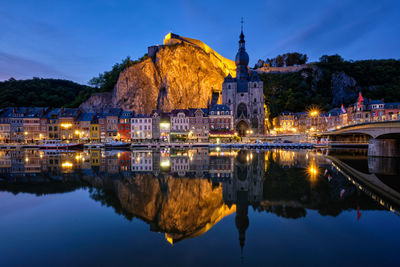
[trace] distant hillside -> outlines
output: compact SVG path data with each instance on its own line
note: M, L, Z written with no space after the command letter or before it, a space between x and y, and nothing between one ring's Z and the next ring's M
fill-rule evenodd
M12 78L8 80L0 83L0 107L15 106L21 106L28 107L35 106L39 107L44 106L54 107L71 106L79 106L80 102L77 96L81 95L84 99L85 95L89 96L94 92L94 88L66 80L52 79L47 79L35 78L27 80L16 80Z
M322 56L319 62L310 64L306 67L297 72L285 73L261 73L260 77L264 82L264 93L267 105L270 109L271 117L275 117L281 112L285 110L295 112L303 111L312 105L318 105L324 110L328 110L334 107L338 107L342 104L347 105L355 102L360 90L365 98L382 99L386 102L400 101L400 61L391 59L389 60L376 60L346 61L336 54L332 56Z

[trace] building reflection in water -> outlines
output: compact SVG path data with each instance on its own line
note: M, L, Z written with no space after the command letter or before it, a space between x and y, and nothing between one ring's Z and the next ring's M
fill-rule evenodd
M248 214L249 207L292 219L304 217L309 209L317 210L322 215L336 216L344 210L357 210L357 217L362 209L382 209L368 196L336 170L325 154L317 151L300 151L274 150L268 151L246 150L213 150L198 148L200 149L180 150L168 149L155 151L149 150L117 151L92 150L86 151L0 150L0 189L14 192L47 193L56 193L73 190L80 187L88 187L92 198L114 208L116 212L123 215L128 219L138 218L150 224L150 230L164 233L168 242L173 243L204 234L220 220L226 216L235 212L235 224L237 228L240 247L245 247L246 231L250 225ZM389 168L383 160L365 158L364 162L375 173L384 173L386 177L399 175L398 162L391 162L390 166L398 166Z

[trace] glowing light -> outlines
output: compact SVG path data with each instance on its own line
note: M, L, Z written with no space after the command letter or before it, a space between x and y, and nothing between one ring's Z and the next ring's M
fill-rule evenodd
M121 153L119 153L117 155L119 159L121 157Z
M164 123L160 123L160 127L163 129L169 129L170 127L170 123L166 122L162 122Z
M69 168L73 167L73 164L72 163L67 161L68 162L63 162L61 166L64 168Z
M307 170L309 177L309 179L312 184L316 182L317 180L319 171L317 165L316 166L315 162L312 162L308 168Z
M309 112L309 114L311 117L315 117L319 115L320 111L316 108L312 108Z
M72 124L70 123L62 123L60 126L64 128L68 128L72 127Z
M76 155L75 159L78 160L81 158L80 155Z
M169 167L170 166L170 162L168 159L166 160L161 161L160 166L163 167Z
M80 132L77 130L75 132L76 135L79 135Z
M26 131L25 130L24 135L28 135L28 132Z
M220 147L216 147L216 151L218 152L222 150L221 149Z

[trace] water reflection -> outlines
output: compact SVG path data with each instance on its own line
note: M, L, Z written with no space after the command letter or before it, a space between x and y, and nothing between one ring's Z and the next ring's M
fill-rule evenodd
M343 166L350 166L361 173L378 175L383 183L398 191L399 165L394 159L367 158L363 151L354 152L342 151L295 151L275 150L267 151L245 150L214 151L206 149L178 150L166 150L104 151L100 150L80 151L60 151L22 150L0 151L0 190L16 193L25 192L39 195L72 191L82 187L88 187L91 198L109 207L129 220L138 218L149 224L150 230L163 233L167 241L172 244L185 239L202 235L227 215L234 213L239 245L243 248L246 240L246 231L250 225L248 214L249 206L260 212L264 212L291 219L306 217L309 210L315 210L322 215L336 216L345 210L353 210L355 218L361 219L363 210L378 210L386 208L397 213L396 199L384 195L367 186L343 173Z

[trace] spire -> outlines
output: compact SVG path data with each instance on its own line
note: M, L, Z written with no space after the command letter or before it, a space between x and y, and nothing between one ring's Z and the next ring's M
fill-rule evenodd
M237 67L237 76L240 80L244 80L247 79L248 75L248 69L249 57L246 51L245 50L245 43L243 29L243 17L241 20L241 31L239 43L239 48L235 58L235 63Z
M241 35L243 35L243 26L244 24L243 17L241 17Z
M241 31L239 43L239 49L245 49L245 45L244 47L245 42L244 37L245 37L243 31L243 24L244 26L243 16L241 19Z

